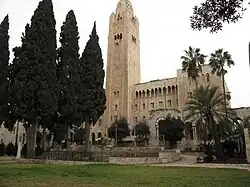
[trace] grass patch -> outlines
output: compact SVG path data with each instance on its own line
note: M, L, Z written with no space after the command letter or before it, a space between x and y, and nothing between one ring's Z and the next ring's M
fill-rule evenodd
M124 187L200 187L248 187L250 186L250 172L241 170L223 169L193 168L171 168L157 167L135 166L128 166L110 165L106 164L102 165L45 165L19 164L0 164L0 187L78 187L115 187L119 186Z

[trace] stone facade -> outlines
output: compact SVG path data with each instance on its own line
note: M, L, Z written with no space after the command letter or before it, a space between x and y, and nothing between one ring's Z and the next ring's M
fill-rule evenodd
M194 82L189 79L186 73L179 69L178 69L175 77L141 83L140 70L140 50L139 27L139 23L138 19L135 15L131 4L129 0L119 0L115 13L111 14L109 22L108 51L107 58L106 81L107 110L95 126L92 127L92 135L97 136L97 132L107 136L107 130L112 123L117 119L121 117L127 117L131 130L139 120L145 120L149 123L151 134L150 143L154 146L158 141L156 137L157 132L156 128L158 120L165 117L169 114L172 116L176 116L182 117L182 111L188 97L192 93L195 88ZM215 85L219 87L222 93L222 82L221 78L215 75L211 74L211 69L207 64L203 68L203 72L198 79L198 84L203 85ZM226 92L228 92L227 85L226 87Z

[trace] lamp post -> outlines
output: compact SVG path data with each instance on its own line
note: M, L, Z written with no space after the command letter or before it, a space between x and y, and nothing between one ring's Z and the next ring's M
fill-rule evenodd
M117 147L117 136L118 138L117 131L117 123L115 126L115 147Z
M135 153L134 154L136 158L136 128L134 126L134 149Z
M159 146L159 140L158 131L159 127L157 123L155 126L156 130L156 137L157 143Z

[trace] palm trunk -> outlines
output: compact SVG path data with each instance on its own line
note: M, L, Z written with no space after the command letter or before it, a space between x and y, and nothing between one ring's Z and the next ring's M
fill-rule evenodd
M194 79L195 85L195 91L199 90L198 89L198 84L197 79Z
M226 99L227 101L226 96L225 83L225 79L223 74L222 76L222 81L223 91L224 99L224 103L226 118L227 116L227 102Z
M210 125L212 128L213 135L215 143L216 149L216 156L218 160L222 160L223 158L223 153L221 144L219 139L218 134L216 130L217 130L216 126L215 121L214 121L212 116L209 116L209 121Z

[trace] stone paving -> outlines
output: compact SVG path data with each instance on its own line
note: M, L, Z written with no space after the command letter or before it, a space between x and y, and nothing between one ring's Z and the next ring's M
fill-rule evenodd
M250 171L250 164L220 164L210 163L212 164L206 163L196 163L196 158L197 156L186 155L182 155L182 159L179 161L171 163L165 164L150 164L150 166L154 166L171 167L185 167L208 168L224 168L237 169L241 169Z

